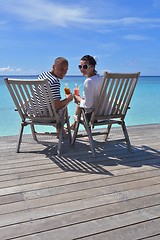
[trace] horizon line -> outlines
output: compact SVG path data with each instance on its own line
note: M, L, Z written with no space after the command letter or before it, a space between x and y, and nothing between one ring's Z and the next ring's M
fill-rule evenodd
M39 76L39 74L17 74L19 75L13 74L9 75L3 74L5 75L1 74L3 75L0 74L0 77L7 77L16 76L14 77L19 76L19 77L22 76ZM85 76L74 74L71 74L67 75L63 78L68 77L73 77L71 76L78 77L83 77ZM160 77L160 75L140 75L140 77ZM103 75L104 74L100 75L103 76Z

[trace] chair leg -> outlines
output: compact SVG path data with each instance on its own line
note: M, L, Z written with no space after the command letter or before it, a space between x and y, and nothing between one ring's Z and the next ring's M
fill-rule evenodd
M95 156L95 152L94 145L92 135L91 128L89 128L88 123L85 127L87 133L89 138L90 146L93 157L97 157Z
M19 135L18 140L16 151L18 153L19 153L20 147L20 145L22 141L22 137L25 124L23 121L21 124Z
M59 139L58 143L57 152L58 156L60 156L61 152L62 143L63 135L65 120L64 119L65 112L66 114L65 109L62 113L61 117L61 121L59 125Z
M109 135L111 128L112 124L108 124L107 131L105 139L106 142Z
M30 124L31 129L33 138L37 143L38 141L37 137L35 133L36 133L35 128L33 124Z
M77 122L76 120L75 128L72 138L71 145L73 146L75 142L78 131L80 122L79 124L79 119Z
M95 157L95 150L93 140L91 129L88 124L88 122L85 115L84 111L82 109L82 113L84 121L84 126L89 138L90 146L93 157Z
M131 146L130 142L129 137L126 126L124 121L123 120L121 124L125 138L127 145L128 151L131 151Z
M59 140L58 142L57 153L59 157L61 153L62 144L63 134L63 126L65 125L61 125L59 131Z
M70 145L72 141L72 137L71 132L69 119L67 107L66 110L66 120L68 133L70 143Z

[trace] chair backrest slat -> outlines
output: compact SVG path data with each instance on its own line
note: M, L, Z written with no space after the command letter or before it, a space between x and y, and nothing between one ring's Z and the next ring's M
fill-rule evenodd
M21 93L19 89L20 87L20 85L18 84L12 84L13 90L14 90L17 101L19 103L19 107L20 105L24 115L24 111L25 113L23 106L22 108L23 102L21 97Z
M124 117L126 114L128 108L135 88L139 77L140 73L111 73L105 72L103 77L102 84L99 97L96 99L95 110L93 114L92 115L91 122L93 122L95 118L96 119L101 119L113 117Z
M45 97L48 108L46 109L48 110L50 115L51 115L52 117L53 113L50 102L49 103L49 99L44 88L44 86L42 86L43 97L44 96ZM43 104L43 99L42 98L40 99Z
M33 86L32 89L30 85L30 88L32 93L32 97L31 104L34 98L35 111L36 110L38 109L38 115L39 113L41 117L42 116L47 114L47 110L46 110L44 102L45 98L45 95L42 90L42 85L35 85L33 89Z
M120 79L117 79L117 85L116 83L117 93L115 97L115 100L113 104L113 108L111 114L111 115L116 114L117 114L117 103L120 102L118 103L122 102L120 100L120 96L124 82L124 80L123 78L121 82Z
M29 80L11 79L7 79L6 77L5 81L16 107L22 119L26 118L26 117L34 119L35 118L39 118L43 117L48 118L55 118L58 123L59 120L59 115L56 111L54 104L54 102L48 81L47 79L43 80Z
M33 115L37 117L38 116L42 116L41 107L40 109L40 104L39 104L34 91L33 89L34 87L37 93L38 96L38 93L36 89L37 89L37 85L35 84L36 85L31 86L33 85L25 86L25 87L28 99L28 106L26 107L29 107L28 111L31 117Z
M19 96L19 100L21 107L23 110L23 112L27 113L26 112L26 108L25 105L26 107L28 102L27 101L27 96L25 94L26 90L24 89L23 88L21 84L17 84L17 88L18 88L20 92Z

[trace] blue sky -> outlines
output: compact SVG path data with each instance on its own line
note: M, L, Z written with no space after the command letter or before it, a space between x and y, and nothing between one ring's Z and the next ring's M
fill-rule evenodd
M69 62L69 66L68 75L76 74L80 74L77 66L82 56L88 54L95 56L98 62L97 69L100 74L105 70L119 72L129 72L140 71L142 75L160 75L160 0L141 0L137 1L129 0L92 0L88 1L84 0L79 1L71 0L0 0L0 75L38 74L45 70L50 70L54 59L59 56L63 56L67 58Z

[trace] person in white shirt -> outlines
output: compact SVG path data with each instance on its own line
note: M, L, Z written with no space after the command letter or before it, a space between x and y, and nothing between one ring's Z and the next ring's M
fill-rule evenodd
M76 113L77 115L79 110L80 112L80 107L83 107L85 110L87 120L89 121L93 110L94 110L94 108L95 98L96 100L99 93L101 85L102 78L97 72L95 68L96 64L97 64L95 58L89 55L86 55L81 58L79 66L78 66L83 76L86 76L86 78L84 82L84 88L82 97L80 96L74 95L75 102L78 103L76 109ZM71 129L74 130L75 126L75 122L71 125Z

